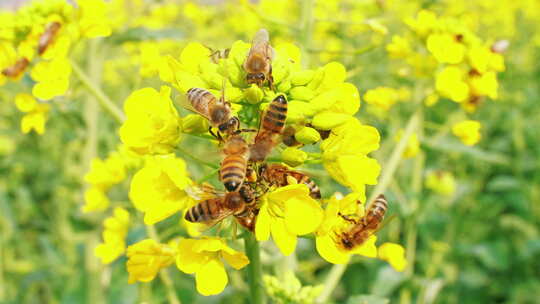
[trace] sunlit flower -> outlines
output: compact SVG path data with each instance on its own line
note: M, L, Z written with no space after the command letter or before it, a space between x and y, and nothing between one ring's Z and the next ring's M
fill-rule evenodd
M452 129L453 134L459 138L466 145L472 146L479 142L481 137L480 130L481 126L480 122L472 120L466 120L458 123L453 126Z
M442 63L446 63L455 64L459 63L463 60L465 56L466 48L461 42L457 40L455 36L451 34L431 34L427 39L426 44L427 48L437 60Z
M114 208L114 215L108 218L104 221L103 242L95 248L95 255L102 259L102 263L106 264L110 263L124 253L126 245L125 241L128 231L130 217L128 212L122 208Z
M449 196L455 193L456 187L456 182L454 177L451 172L437 170L439 171L432 171L428 173L426 177L425 182L426 187L434 191L443 195Z
M469 87L464 80L464 73L459 67L449 66L436 75L436 88L439 94L452 100L456 102L462 102L468 98L469 94Z
M163 156L156 156L148 159L144 167L137 172L133 177L130 188L129 197L137 209L145 213L144 222L148 225L152 225L178 212L187 206L191 204L193 199L185 192L186 188L193 183L188 176L186 165L183 160L172 155L167 155Z
M368 104L376 106L386 111L387 111L398 101L406 99L407 96L398 90L392 88L386 87L377 87L377 88L369 90L364 94L364 99Z
M119 155L115 156L109 157L104 161L98 158L94 158L91 163L91 167L89 172L84 176L85 181L91 184L104 190L106 190L111 187L111 186L120 182L125 178L126 170L122 159Z
M328 201L324 214L324 219L316 233L316 247L321 257L331 263L338 264L348 263L351 254L358 254L364 256L373 258L377 256L377 250L375 243L377 239L375 235L370 236L364 243L350 250L345 249L340 243L340 238L343 232L347 232L354 224L344 219L342 215L348 216L351 219L359 220L364 214L364 207L362 201L366 196L362 193L351 193L341 200L334 196Z
M227 285L228 279L224 264L224 260L235 269L240 269L246 266L249 262L248 258L243 253L230 248L221 238L205 238L201 239L181 239L178 245L178 253L176 257L176 265L180 271L190 274L195 274L196 286L199 293L206 296L218 294L222 292Z
M475 96L487 96L493 99L498 99L498 82L497 77L495 72L487 72L483 74L474 74L470 77L469 82L470 86L471 94Z
M354 191L364 194L361 200L365 201L365 184L373 185L377 183L377 178L380 172L380 166L377 160L368 157L367 154L378 149L380 138L378 131L374 127L363 125L356 119L350 119L348 122L332 130L330 135L321 145L323 164L330 176L343 185L349 187Z
M109 199L103 189L96 187L89 187L84 193L84 201L85 203L82 209L84 213L99 211L105 210L109 207L110 203Z
M143 282L148 282L154 279L160 270L174 263L175 257L177 253L176 248L165 244L161 244L151 239L145 239L128 247L126 254L128 258L126 265L129 276L128 283L134 283L138 281Z
M404 58L408 56L412 51L409 41L403 37L402 37L398 35L393 35L391 43L386 46L386 49L391 58Z
M65 94L69 86L69 79L72 69L68 60L64 58L56 58L49 61L41 61L34 66L31 72L31 77L37 82L32 89L32 94L40 99L47 100L51 99L56 96L61 96Z
M125 101L124 108L127 118L120 129L120 137L123 143L132 150L141 154L166 154L172 152L175 146L180 141L180 127L181 120L170 98L171 88L163 86L159 92L152 88L146 88L135 91Z
M318 202L309 196L309 188L304 184L294 184L279 188L264 195L261 199L261 205L255 228L255 233L257 240L262 241L267 240L271 234L274 241L284 255L289 255L295 250L297 241L297 236L308 234L315 231L321 222L323 214L322 208Z
M405 22L408 26L420 36L425 36L436 27L438 22L437 17L433 12L426 10L421 10L417 15L416 19L410 18L406 18Z
M102 0L78 0L77 3L79 7L79 22L81 35L88 38L103 37L109 36L111 33L111 28L107 17L108 9L108 3Z
M38 103L36 99L32 95L24 93L19 93L15 98L15 103L17 107L21 112L25 113L21 120L21 131L26 134L33 130L40 135L44 134L45 130L45 126L50 108L49 104L42 103Z
M407 261L405 257L405 250L401 245L393 243L383 243L378 249L378 258L387 261L395 270L400 272L405 270L407 265Z

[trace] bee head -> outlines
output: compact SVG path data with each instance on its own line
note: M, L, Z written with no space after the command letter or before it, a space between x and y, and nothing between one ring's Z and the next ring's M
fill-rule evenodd
M252 189L246 186L244 186L240 188L239 192L241 196L246 203L251 203L254 199L254 194Z
M239 128L239 121L237 117L234 116L230 118L230 119L223 123L218 126L219 131L225 133L228 131L233 131Z
M351 249L354 247L353 243L346 237L342 238L341 240L343 247L350 250Z
M265 80L265 75L262 73L248 73L246 77L247 83L251 84L253 83L262 84Z

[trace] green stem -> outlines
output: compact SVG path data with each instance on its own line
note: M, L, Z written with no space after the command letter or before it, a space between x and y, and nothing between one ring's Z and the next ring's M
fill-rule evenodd
M421 105L419 109L412 115L407 124L404 132L399 142L393 151L386 167L379 182L373 191L366 207L367 210L371 204L378 195L383 193L388 188L406 147L409 138L413 132L417 127L421 114ZM339 264L333 266L325 281L323 292L321 294L317 299L317 303L327 303L330 296L339 282L341 277L345 271L347 264Z
M205 161L193 155L182 148L181 149L178 145L176 148L178 152L179 152L184 155L184 156L193 160L200 164L204 165L211 168L215 169L219 168L219 165L217 165L214 163Z
M162 269L159 274L161 280L164 284L166 288L168 300L168 303L175 304L181 304L181 302L178 298L175 290L173 282L171 278L167 269ZM160 239L154 226L150 225L151 226L146 226L147 232L151 239L155 240L156 242L160 243Z
M262 279L262 266L260 258L260 252L259 245L252 233L248 233L244 238L245 244L245 250L250 262L246 267L251 297L249 303L258 304L266 303L264 291L264 287Z
M75 74L82 83L92 95L94 95L99 103L117 122L122 123L125 119L124 113L117 106L103 91L96 83L91 80L79 66L75 61L71 60L71 65Z
M309 66L309 51L311 48L312 43L313 21L313 8L315 5L315 0L303 0L301 3L300 34L299 38L300 43L303 47L304 54L303 59L303 63L305 66Z

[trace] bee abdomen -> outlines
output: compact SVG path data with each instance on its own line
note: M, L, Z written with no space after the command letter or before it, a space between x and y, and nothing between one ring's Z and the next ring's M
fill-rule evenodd
M273 100L270 104L263 118L263 128L274 133L282 133L285 123L287 111L287 102L284 96L280 95Z
M217 204L210 204L211 200L205 200L190 208L185 215L185 219L191 222L205 222L214 219L213 214L217 214Z
M388 207L388 205L384 195L380 194L375 200L371 206L367 213L368 218L368 222L370 222L374 219L380 222L383 219Z
M208 112L208 104L214 101L216 98L213 94L208 91L204 89L198 88L192 88L187 91L187 97L190 102L195 109L204 113Z
M230 192L236 191L242 184L246 174L246 159L240 156L229 156L224 159L223 164L220 170L220 177L226 189Z

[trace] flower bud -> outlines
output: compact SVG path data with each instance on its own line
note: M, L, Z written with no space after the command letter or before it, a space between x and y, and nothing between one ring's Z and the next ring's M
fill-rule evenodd
M295 133L295 139L299 142L303 144L312 144L317 142L321 140L321 137L319 132L313 128L309 127L305 127Z
M315 70L312 80L307 84L307 87L313 90L317 90L319 87L324 77L324 70L323 68L319 68L316 72Z
M316 115L312 121L312 125L316 128L322 130L330 130L344 123L352 117L346 114L337 113L331 112L325 112Z
M288 92L291 88L292 86L291 81L287 80L280 83L277 88L279 92Z
M184 133L195 134L203 133L207 132L209 127L208 120L200 115L196 114L189 114L183 118L182 121L182 130Z
M252 104L256 104L262 101L264 94L262 90L257 85L253 84L252 84L250 88L244 90L244 97L248 102Z
M294 73L291 77L291 81L292 85L297 86L304 86L308 84L313 78L315 74L315 71L311 70L302 70L304 71L299 71Z
M299 86L291 89L289 93L290 93L291 99L308 101L312 99L315 96L314 91L305 86Z
M303 151L296 148L288 147L281 154L283 161L284 162L288 165L294 167L301 165L306 161L308 156L306 152Z

